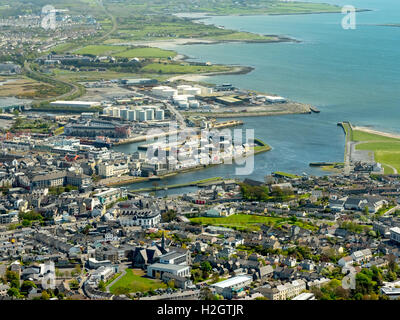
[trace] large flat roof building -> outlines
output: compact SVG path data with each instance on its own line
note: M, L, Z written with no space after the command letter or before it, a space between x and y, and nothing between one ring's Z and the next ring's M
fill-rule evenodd
M51 102L50 103L51 106L62 107L75 107L88 108L93 107L100 106L100 102L82 101L66 101L59 100Z
M239 275L241 276L236 276L220 282L213 284L212 287L214 287L217 293L222 295L226 298L231 299L234 295L235 293L240 291L245 287L250 285L253 280L253 277L248 275Z
M191 273L190 272L190 266L186 265L179 265L160 263L155 263L147 267L147 275L150 277L155 278L157 273L159 273L161 279L162 274L166 272L171 273L171 274L183 277L190 277Z

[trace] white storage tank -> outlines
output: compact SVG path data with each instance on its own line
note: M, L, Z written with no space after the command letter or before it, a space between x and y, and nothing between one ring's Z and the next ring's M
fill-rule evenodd
M165 114L164 110L158 109L157 109L155 113L155 119L158 120L164 120L165 116Z
M174 97L173 95L173 100L175 104L179 104L181 102L185 102L187 101L187 97L184 95L175 95Z
M178 104L180 108L185 109L187 109L189 106L188 102L184 101L180 101L182 102L178 102L180 103Z
M192 87L189 85L178 85L177 88L179 94L183 94L183 91L186 89L188 89Z
M189 103L189 107L192 108L199 108L199 102L197 101L192 101Z
M135 112L135 117L137 121L139 121L140 115L140 111L142 111L142 109L136 109Z
M177 94L179 92L175 89L170 88L168 89L164 89L163 92L162 96L163 95L165 97L171 97Z
M136 119L136 114L135 110L128 110L128 120L133 121L137 120Z
M120 109L116 107L113 108L112 116L115 117L120 117Z
M128 109L120 109L120 117L123 119L128 120Z
M166 87L164 86L157 86L152 88L152 93L157 94L155 95L159 95L161 96L163 92L164 89L165 91Z
M146 112L146 119L149 120L153 120L154 118L154 109L147 109L145 110Z
M178 90L172 88L168 86L158 86L153 88L152 89L152 93L153 93L159 96L167 97L171 97L178 94Z
M187 88L183 90L183 93L189 95L200 95L201 93L201 88L193 87L189 87L191 88Z
M139 118L138 118L140 122L147 121L147 116L146 111L142 110L140 110L139 113Z

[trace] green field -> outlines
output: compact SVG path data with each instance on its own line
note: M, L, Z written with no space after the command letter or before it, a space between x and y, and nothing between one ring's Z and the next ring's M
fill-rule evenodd
M390 174L394 173L393 166L400 173L400 139L393 138L384 136L377 134L362 131L358 130L350 130L349 134L349 138L353 141L362 142L356 146L356 150L369 150L374 153L375 161L381 163L384 168L385 174Z
M376 134L365 132L358 130L352 130L352 140L355 141L373 141L386 142L384 141L393 142L400 142L400 139L397 139L384 136Z
M79 54L89 54L99 56L110 55L118 57L132 58L136 57L141 58L165 58L172 57L176 56L176 52L169 50L165 50L157 48L145 47L139 47L133 48L128 46L108 45L89 45L74 52L74 53Z
M140 78L144 77L153 78L158 80L163 81L170 77L170 75L166 75L150 73L149 74L143 73L137 74L133 73L112 71L112 70L92 72L93 71L85 71L75 72L67 70L57 69L52 70L57 79L69 82L97 81L101 79L108 80L122 78Z
M211 217L205 217L191 218L190 221L194 223L205 225L211 225L230 228L247 231L256 231L260 230L260 225L263 224L274 223L276 228L286 223L298 226L315 232L318 228L312 225L303 222L299 220L292 222L289 218L275 217L262 216L256 215L236 214L228 217L213 218Z
M392 142L370 143L365 143L357 145L356 148L359 150L370 150L374 152L375 160L380 163L384 165L389 165L395 168L400 173L400 141L397 142ZM393 169L387 166L385 168L385 173L393 173Z
M273 173L286 177L293 179L301 178L302 177L294 174L283 172L278 171Z
M115 54L116 53L126 50L127 48L126 46L122 46L104 45L88 45L73 52L76 54L87 54L99 56Z
M142 48L135 48L120 52L116 54L117 57L121 57L132 58L136 57L141 58L163 58L174 57L178 54L174 51L170 50L165 50L157 48L144 47Z
M186 65L168 63L162 64L164 63L151 63L140 69L145 72L163 74L161 73L170 74L175 74L196 73L219 72L228 71L232 69L228 66L214 65L208 66Z
M115 14L126 15L130 12L153 14L165 13L188 12L194 12L207 13L213 15L243 15L266 14L294 14L320 12L341 12L341 8L337 6L323 3L296 2L294 1L286 2L274 0L249 0L245 1L227 0L210 1L206 0L189 1L183 0L167 0L154 2L150 5L144 0L139 0L134 2L126 0L119 2L123 5L117 6L107 6Z
M165 288L168 286L159 280L156 280L144 277L144 271L139 269L127 269L126 274L110 287L110 292L114 294L120 294L123 292L145 292L153 290L160 288Z

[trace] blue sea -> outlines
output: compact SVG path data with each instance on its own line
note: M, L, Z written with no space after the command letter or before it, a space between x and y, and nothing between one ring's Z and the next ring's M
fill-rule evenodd
M356 29L343 29L341 25L344 14L320 14L265 16L223 16L206 18L203 22L241 31L287 36L299 40L299 43L228 43L209 45L192 45L176 46L175 50L190 57L191 61L207 61L226 64L251 66L255 69L250 73L243 75L230 75L211 77L206 80L213 83L231 83L237 87L277 94L293 100L314 105L322 111L318 114L244 118L244 128L254 128L255 136L270 144L273 150L255 156L255 169L248 177L260 180L266 175L274 171L281 171L321 175L327 173L318 169L309 167L309 162L324 161L343 161L344 143L344 133L337 123L341 121L350 121L357 125L370 126L376 129L391 132L400 133L400 27L382 26L386 24L400 24L400 2L396 0L354 0L350 1L324 0L324 2L341 5L352 5L357 8L372 9L367 12L357 12L356 17ZM235 177L235 165L215 167L174 177L169 180L170 184L201 179L214 176ZM117 148L128 152L136 150L137 144Z

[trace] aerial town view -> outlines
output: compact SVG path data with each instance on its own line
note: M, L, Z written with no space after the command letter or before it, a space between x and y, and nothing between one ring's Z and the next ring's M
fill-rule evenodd
M400 30L400 3L395 0L191 0L0 0L0 301L47 300L125 300L170 301L193 300L239 303L250 300L400 300L400 48L396 43ZM158 314L172 314L166 305ZM230 311L240 314L241 308Z

